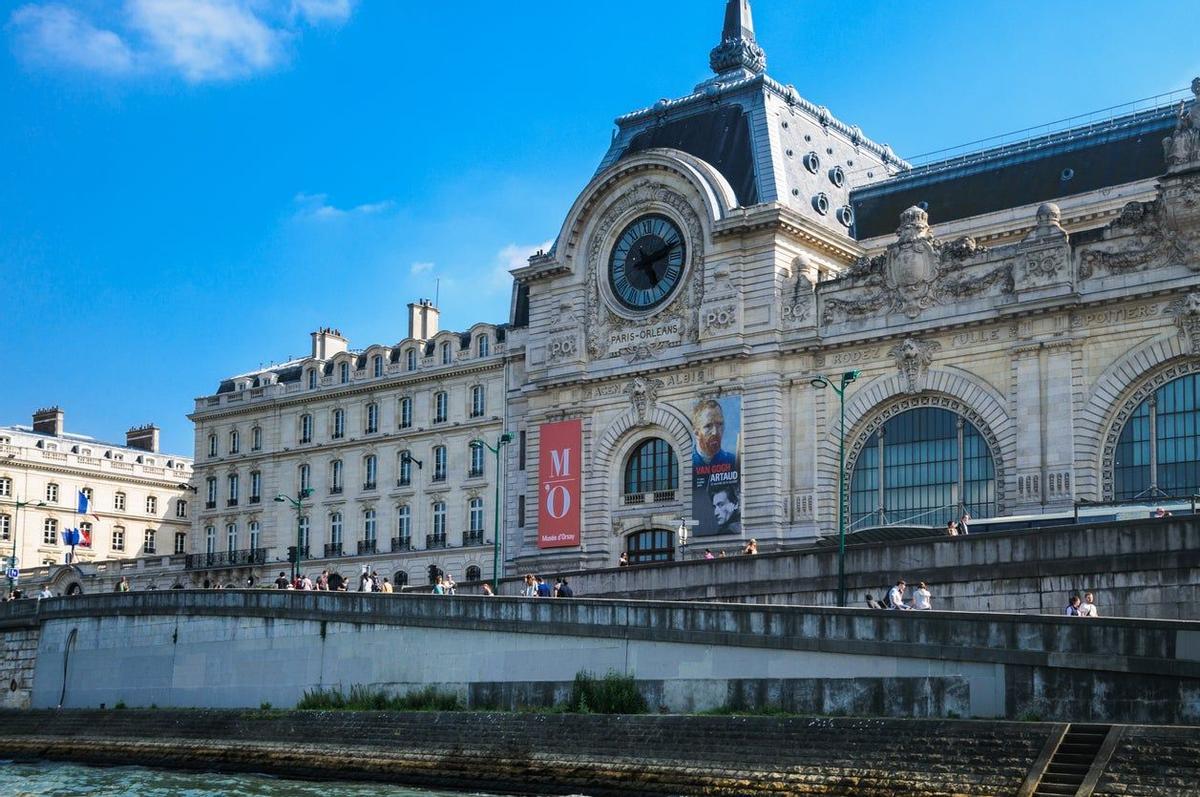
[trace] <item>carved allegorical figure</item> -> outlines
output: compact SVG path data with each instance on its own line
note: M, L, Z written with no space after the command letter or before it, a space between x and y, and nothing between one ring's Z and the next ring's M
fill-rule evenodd
M629 398L636 417L636 425L644 426L650 423L649 416L654 408L659 388L663 385L662 380L637 377L627 384L623 391Z
M1172 134L1163 139L1164 156L1169 173L1193 167L1200 166L1200 77L1192 79L1191 88L1194 98L1189 108L1181 101L1175 129Z
M893 359L904 384L904 392L910 394L921 393L925 388L926 377L934 354L941 349L941 344L936 342L923 342L910 337L888 351Z
M1175 322L1184 341L1185 350L1194 355L1200 354L1200 293L1191 293L1186 296L1174 302L1169 306L1168 311L1175 317Z

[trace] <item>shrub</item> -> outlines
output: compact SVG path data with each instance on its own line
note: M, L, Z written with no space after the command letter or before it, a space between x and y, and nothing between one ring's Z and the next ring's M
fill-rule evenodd
M596 679L592 673L583 670L576 674L567 708L572 713L624 714L635 714L646 713L648 709L647 703L641 694L632 675L623 675L611 670L601 679Z
M373 689L360 685L352 685L348 695L335 688L306 691L297 705L297 709L306 710L399 711L457 711L463 708L455 694L442 692L431 686L399 696L394 696L381 689Z

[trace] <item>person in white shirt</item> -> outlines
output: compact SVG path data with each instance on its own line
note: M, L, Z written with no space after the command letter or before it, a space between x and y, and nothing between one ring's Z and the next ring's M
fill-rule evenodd
M904 603L904 592L906 588L906 582L900 579L895 586L890 589L888 597L892 609L908 610L912 608Z
M1094 593L1086 592L1082 603L1079 608L1079 615L1086 617L1099 617L1098 610L1094 602Z
M41 599L50 598L54 597L48 586L44 585L36 596L39 600Z
M920 610L931 610L931 594L924 582L920 582L917 589L914 591L913 598L912 608Z

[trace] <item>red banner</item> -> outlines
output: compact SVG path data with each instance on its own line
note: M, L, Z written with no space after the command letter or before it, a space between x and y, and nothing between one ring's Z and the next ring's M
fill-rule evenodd
M581 502L582 422L577 419L541 425L539 432L539 489L538 548L549 548L577 546L581 544Z

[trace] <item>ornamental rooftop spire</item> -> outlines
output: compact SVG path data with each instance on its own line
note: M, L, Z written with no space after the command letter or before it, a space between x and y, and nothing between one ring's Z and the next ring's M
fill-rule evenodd
M710 66L715 73L723 78L747 77L764 72L766 67L766 55L755 39L751 9L749 0L727 0L721 42L710 52Z

